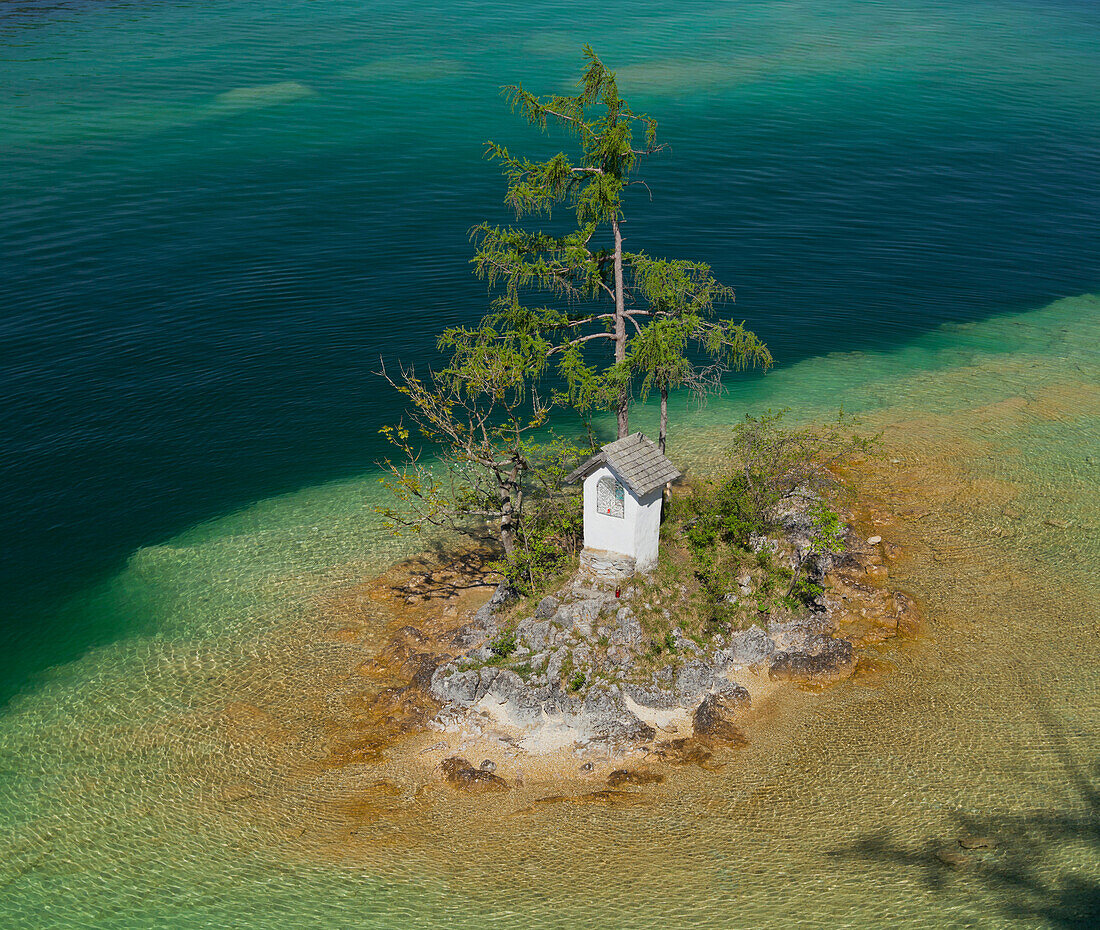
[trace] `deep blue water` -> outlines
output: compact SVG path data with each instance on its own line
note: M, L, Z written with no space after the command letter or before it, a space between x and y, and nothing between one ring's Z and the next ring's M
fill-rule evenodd
M381 453L377 429L398 414L395 399L372 373L380 356L425 362L443 325L476 318L486 306L485 288L470 275L467 228L486 217L504 220L501 178L480 156L488 136L539 152L551 145L509 114L496 88L509 80L552 91L574 80L583 42L596 44L637 109L653 113L671 149L643 170L654 198L638 188L628 207L629 247L705 260L739 295L735 309L768 342L780 367L832 350L897 346L941 324L1034 307L1100 287L1100 5L1085 2L703 3L580 4L311 2L21 2L0 9L0 75L8 99L0 120L0 355L1 666L8 693L23 686L27 675L140 625L139 612L93 623L63 605L70 594L110 573L135 548L277 492L368 469Z

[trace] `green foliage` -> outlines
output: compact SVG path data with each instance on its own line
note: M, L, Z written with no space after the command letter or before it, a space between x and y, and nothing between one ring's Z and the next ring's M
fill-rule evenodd
M649 324L632 337L624 364L638 384L639 393L643 401L654 388L665 395L671 390L685 386L700 400L721 390L721 378L724 372L758 366L766 370L774 361L763 342L740 323L712 320L717 304L734 299L733 291L713 279L709 265L691 261L655 259L643 254L631 255L631 269L636 290L648 306ZM703 355L707 362L701 365L694 360Z
M512 655L518 647L517 635L514 627L503 632L494 639L489 642L489 647L495 657L506 658Z
M620 226L628 186L644 183L633 178L641 160L661 150L653 117L635 112L619 93L616 77L589 46L584 47L585 68L575 94L538 96L517 84L502 89L513 109L542 131L553 125L570 135L578 147L572 155L562 151L544 160L532 160L490 140L485 155L500 166L507 183L505 201L515 212L517 225L477 224L471 231L474 271L499 293L485 322L553 362L562 390L553 397L583 412L612 406L618 410L620 435L625 435L627 403L635 381L643 397L654 387L663 393L686 384L699 398L721 388L721 372L756 365L767 368L772 360L765 346L741 324L712 320L716 306L733 298L733 292L715 280L708 264L680 259L663 259L624 250ZM549 217L559 208L573 213L575 227L557 234L519 224L526 217ZM556 296L565 306L525 306L522 296L529 291ZM612 359L592 360L595 347L612 348ZM698 368L690 358L701 351L710 362Z
M835 420L822 426L788 427L784 424L787 409L770 411L759 417L746 416L734 429L728 455L730 472L739 473L743 478L750 511L766 521L767 512L782 500L797 492L803 495L833 495L843 488L835 471L856 455L875 453L880 444L880 436L866 437L853 432L856 422L841 410Z
M571 676L568 681L568 690L575 693L579 691L584 685L586 681L586 677L583 671L577 669Z
M381 429L400 455L383 463L387 473L382 482L397 499L397 506L377 508L394 534L446 528L477 540L495 539L504 549L505 576L511 580L528 579L520 587L533 587L539 578L555 571L563 552L572 554L577 533L564 524L564 498L571 494L562 487L566 474L589 450L550 434L545 426L549 408L528 380L545 370L546 354L538 340L484 323L477 328L455 327L443 331L438 344L446 354L446 363L423 379L403 368L397 379L382 371L389 383L407 398L412 429L401 422ZM422 454L426 445L435 453L430 459ZM555 539L564 549L550 549Z
M873 452L879 440L852 434L852 421L841 413L836 421L823 427L787 428L783 423L783 411L756 418L748 417L734 428L732 441L725 463L715 476L694 482L690 494L678 498L671 514L680 528L680 536L690 553L705 622L719 628L727 624L735 612L737 596L731 584L740 572L749 572L754 581L758 610L767 611L782 607L794 609L817 598L823 589L802 576L800 562L793 571L777 563L767 547L754 554L749 547L753 537L781 536L781 515L776 505L797 496L809 500L810 546L803 556L843 550L844 527L835 508L827 502L845 491L834 471L855 455Z
M573 567L577 554L583 543L583 511L578 492L562 490L522 522L514 551L493 565L494 569L500 572L513 591L522 596L534 596L542 592Z

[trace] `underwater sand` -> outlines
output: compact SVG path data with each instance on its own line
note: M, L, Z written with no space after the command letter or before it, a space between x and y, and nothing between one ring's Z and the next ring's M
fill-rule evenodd
M536 788L468 799L427 778L422 793L378 784L388 762L365 753L341 767L323 764L334 735L317 729L391 619L384 603L363 603L360 617L378 617L354 639L331 605L405 554L373 522L376 476L313 488L267 501L134 554L124 571L83 598L86 611L143 608L154 618L151 632L110 645L49 673L36 690L15 699L0 720L0 924L13 927L362 926L616 926L880 926L888 920L915 927L1066 925L1095 914L1100 875L1096 790L1100 743L1100 602L1095 587L1100 559L1100 298L1078 297L1029 313L944 328L891 353L830 355L778 372L696 411L673 447L689 458L721 446L723 426L743 411L795 404L800 417L822 416L840 402L883 430L888 457L859 480L883 516L876 532L905 549L889 581L919 598L928 623L922 636L880 647L872 673L818 692L794 692L717 771L677 769L662 784L633 790L638 800L528 806ZM969 866L954 869L934 856L966 833L992 836L997 847L965 853Z

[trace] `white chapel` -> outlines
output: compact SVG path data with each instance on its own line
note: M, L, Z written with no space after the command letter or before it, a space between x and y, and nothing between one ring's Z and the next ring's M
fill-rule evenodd
M657 562L663 490L667 483L680 477L680 472L643 433L637 432L604 446L568 477L567 482L571 483L583 478L584 549L581 554L581 569L591 574L605 578L627 577L634 573L652 571Z

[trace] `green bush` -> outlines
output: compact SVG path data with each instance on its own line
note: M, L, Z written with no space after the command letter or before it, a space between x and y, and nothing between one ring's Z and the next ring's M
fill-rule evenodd
M583 512L576 495L570 495L546 505L542 511L524 522L519 532L515 552L495 565L512 589L521 596L532 596L541 592L555 579L569 569L583 543Z
M794 608L810 602L823 592L821 587L802 577L800 564L794 572L776 563L767 549L754 554L750 548L751 537L767 535L781 529L774 517L774 506L800 488L827 500L844 491L833 471L856 455L874 452L880 440L852 434L852 421L841 412L836 421L823 427L789 428L782 423L786 411L770 412L760 417L748 416L735 426L725 462L716 476L695 483L690 494L678 501L674 512L692 559L692 567L702 595L703 620L709 628L726 626L736 612L732 584L740 568L756 568L758 608L765 611L782 604ZM844 528L835 509L820 502L812 512L811 554L840 550Z
M508 657L518 649L518 644L516 631L514 628L503 632L494 639L489 642L489 648L495 656L503 659Z

